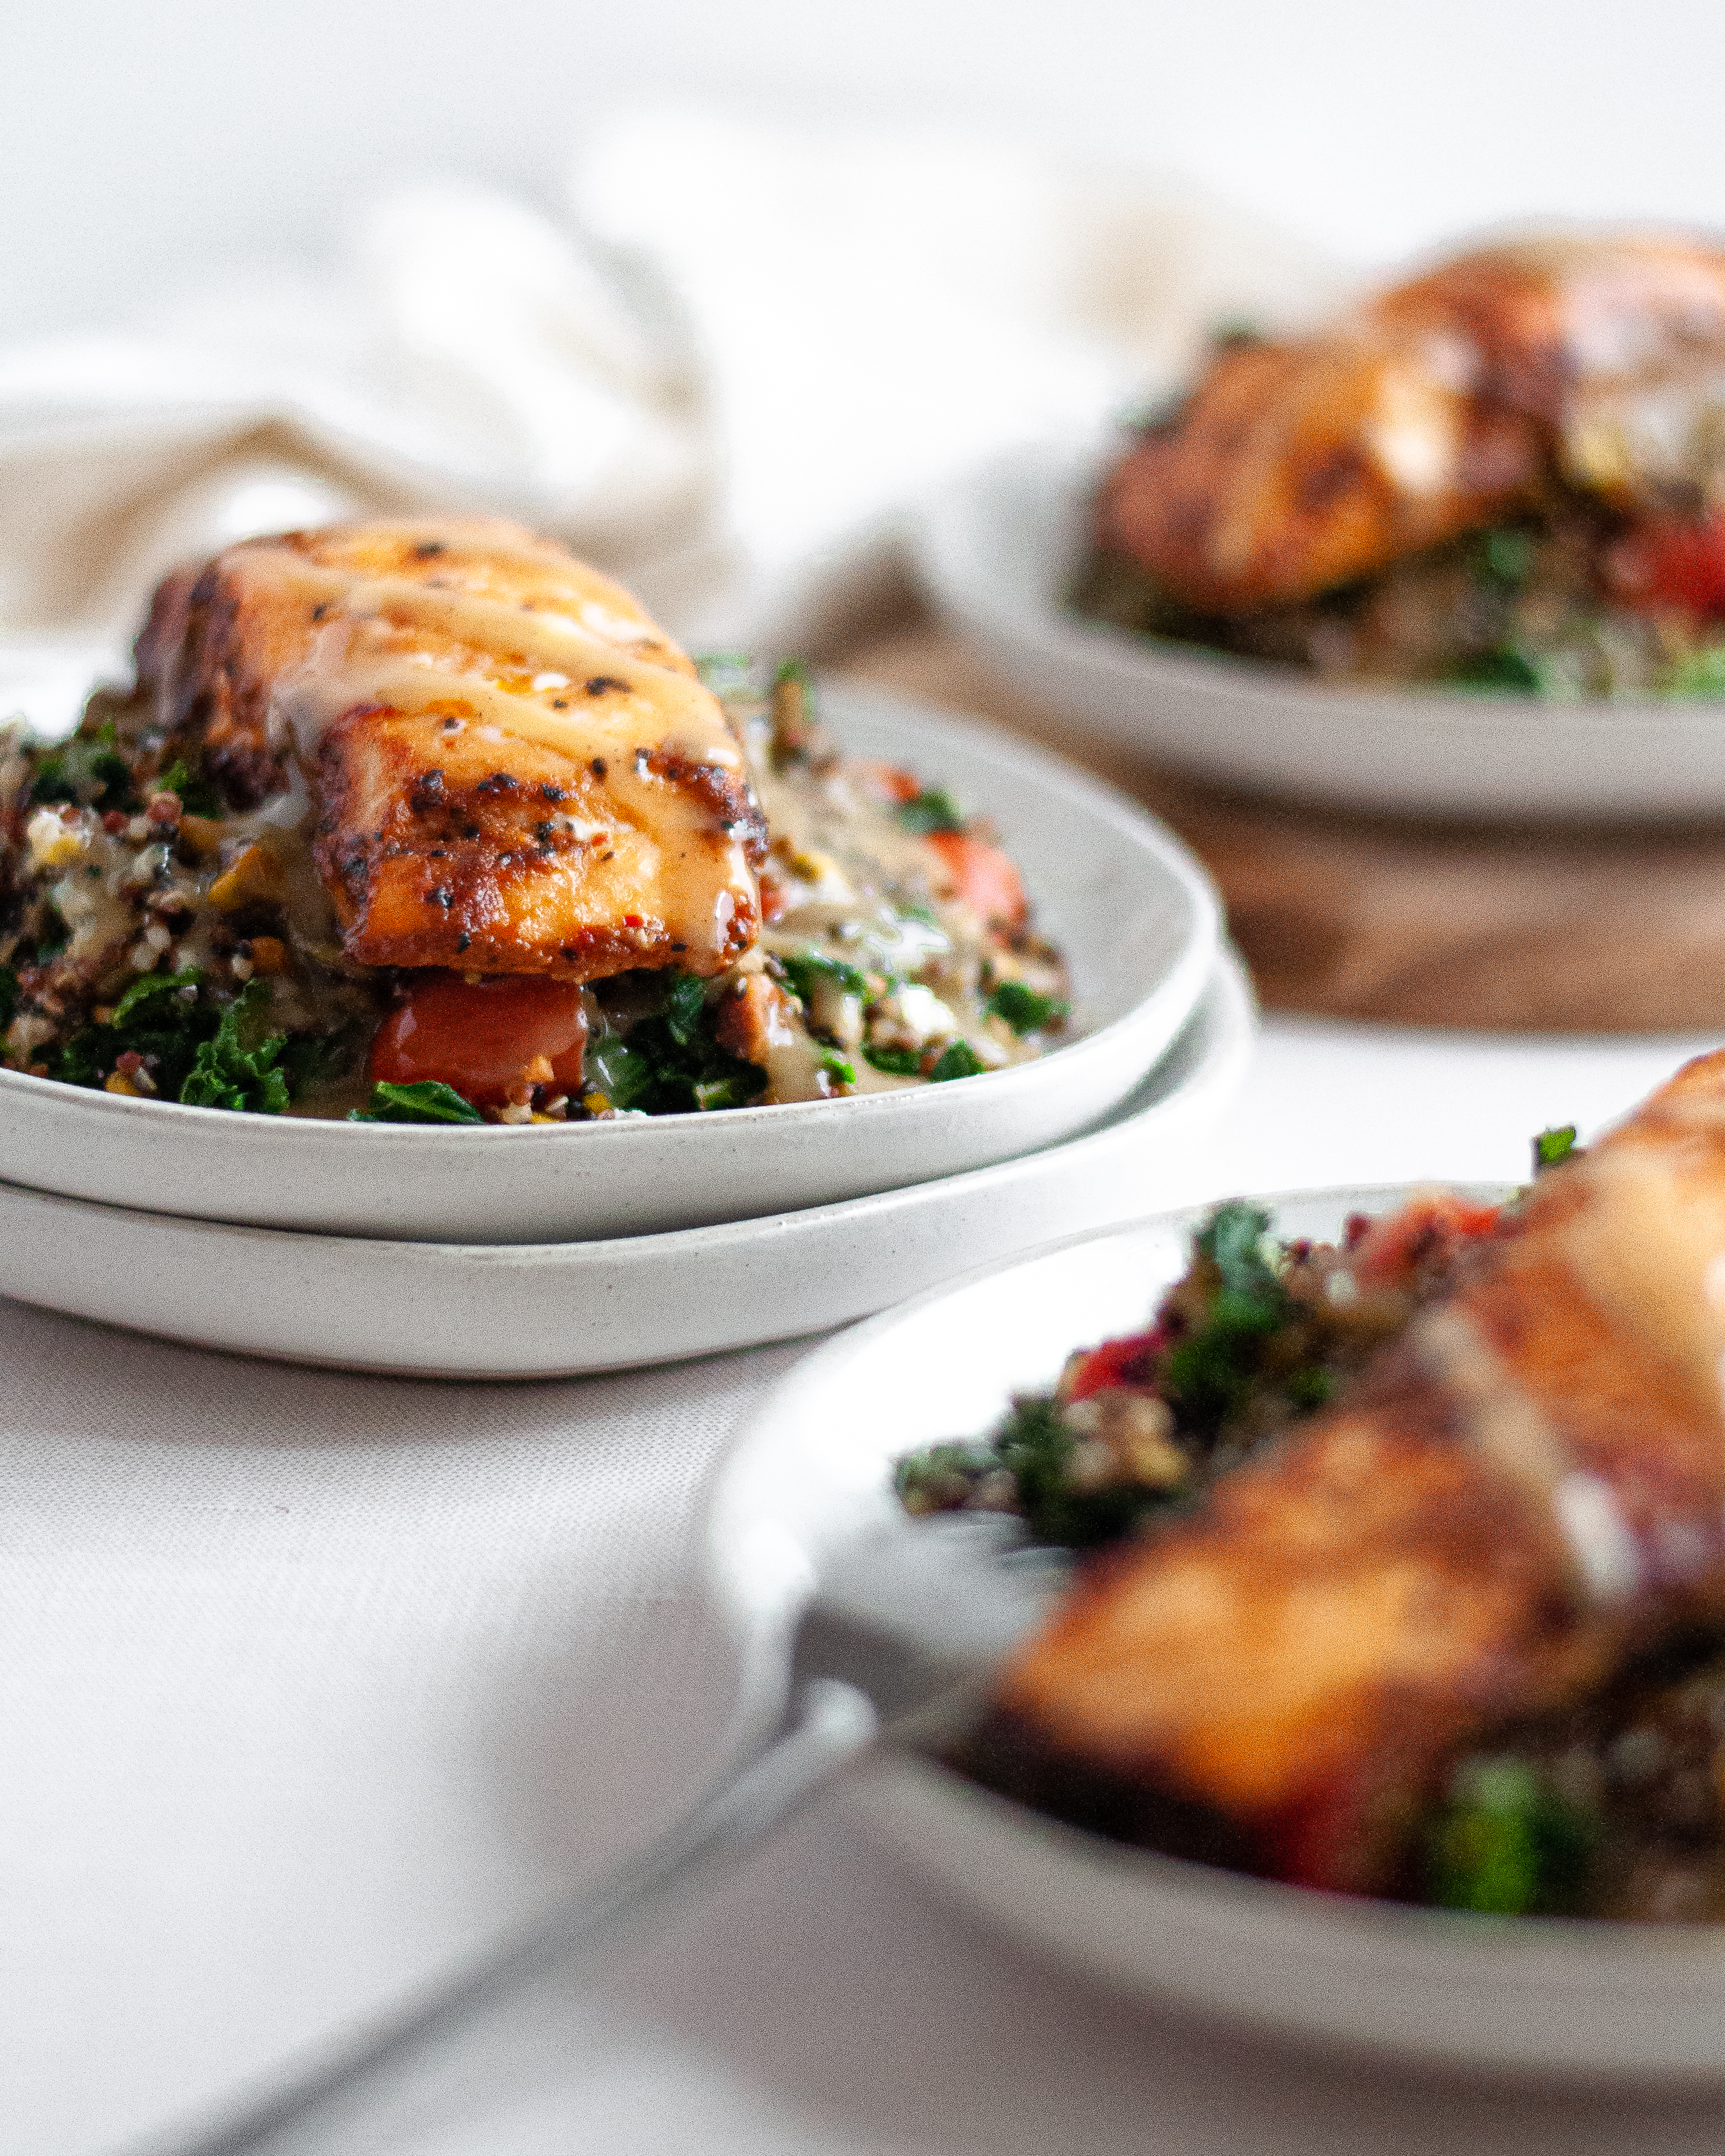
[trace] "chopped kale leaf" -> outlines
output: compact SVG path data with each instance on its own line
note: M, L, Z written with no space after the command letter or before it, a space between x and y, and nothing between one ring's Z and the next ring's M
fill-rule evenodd
M254 979L222 1012L214 1034L198 1047L191 1070L179 1090L182 1103L241 1111L281 1114L290 1106L288 1081L279 1065L287 1041L285 1034L261 1036L261 1024L270 999L264 983Z
M896 817L902 828L917 835L963 831L965 819L950 793L943 788L925 789L899 807Z
M1432 1899L1441 1907L1477 1912L1513 1915L1571 1913L1578 1905L1599 1828L1591 1816L1560 1796L1528 1762L1506 1758L1471 1758L1460 1767L1429 1837L1427 1858Z
M158 790L175 793L186 813L209 819L221 819L225 807L218 792L208 780L191 771L183 760L178 760L155 782Z
M967 1042L955 1039L943 1051L929 1074L930 1083L939 1083L981 1075L986 1067Z
M455 1090L441 1081L424 1081L402 1084L380 1081L374 1086L366 1111L351 1111L348 1119L353 1122L426 1124L477 1124L484 1121L479 1111Z
M781 961L786 981L805 1006L811 1006L823 987L866 998L869 993L869 981L863 973L848 963L810 947Z
M995 988L986 1005L990 1012L1002 1018L1016 1034L1022 1035L1052 1027L1066 1015L1066 1007L1053 998L1038 992L1018 982L1006 982Z
M1532 1169L1536 1178L1542 1172L1575 1157L1583 1151L1577 1146L1578 1126L1572 1124L1545 1129L1532 1140Z
M1457 685L1482 690L1537 695L1544 693L1548 685L1548 672L1537 658L1514 647L1505 646L1460 660L1447 677Z
M31 803L39 805L74 804L106 810L129 810L139 805L128 765L117 752L115 728L108 722L92 736L76 735L39 762L30 793Z
M52 1075L64 1082L89 1086L100 1086L123 1053L136 1053L146 1060L151 1079L162 1096L173 1099L188 1078L200 1050L219 1028L219 1012L204 994L198 970L193 968L174 974L154 973L140 976L123 993L106 1023L88 1025L72 1035L62 1047Z
M1213 1267L1216 1285L1202 1320L1170 1352L1166 1374L1166 1394L1182 1426L1210 1435L1248 1396L1257 1374L1264 1343L1290 1316L1290 1299L1264 1250L1270 1224L1266 1212L1238 1201L1219 1208L1194 1240L1197 1257Z
M602 1093L614 1108L657 1113L700 1111L744 1105L766 1089L766 1072L726 1052L715 1039L715 1014L706 1005L703 984L693 976L677 976L657 1012L633 1024L626 1034L605 1030L590 1041L584 1061L587 1090Z
M700 1028L705 1009L705 983L698 977L678 971L670 975L662 1014L671 1038L680 1047L687 1048L693 1041Z
M1048 1395L1020 1395L986 1445L942 1443L901 1458L894 1471L894 1486L902 1502L914 1514L960 1508L985 1484L998 1477L1005 1486L1002 1507L1020 1512L1032 1538L1045 1544L1078 1548L1093 1548L1130 1532L1150 1512L1166 1509L1174 1498L1170 1491L1139 1483L1117 1482L1098 1487L1081 1487L1071 1472L1078 1442L1064 1424L1056 1399Z
M1514 528L1501 528L1482 533L1472 547L1471 561L1474 574L1480 583L1511 590L1520 588L1531 575L1535 562L1535 544L1531 533Z
M653 1066L646 1055L629 1045L620 1034L605 1032L589 1043L585 1060L585 1075L590 1090L600 1091L614 1107L632 1110L653 1081Z
M198 968L188 968L172 974L152 973L139 976L126 989L114 1008L110 1024L118 1031L124 1031L134 1014L153 1004L163 1004L171 996L188 1007L195 1001L202 975ZM165 1011L157 1014L158 1017L178 1018L181 1014ZM184 993L188 990L195 992L189 997Z

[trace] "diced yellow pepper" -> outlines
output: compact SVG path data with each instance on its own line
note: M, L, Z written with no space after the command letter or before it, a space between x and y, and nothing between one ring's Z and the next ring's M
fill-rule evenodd
M254 844L209 887L209 900L213 906L224 911L237 911L250 904L276 902L285 896L285 884L280 864L272 853L263 845Z

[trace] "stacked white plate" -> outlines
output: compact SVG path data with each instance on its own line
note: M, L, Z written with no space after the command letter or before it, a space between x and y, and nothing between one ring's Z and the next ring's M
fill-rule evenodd
M1096 782L980 727L859 691L832 690L826 712L847 750L909 765L992 821L1023 871L1042 927L1067 952L1074 982L1073 1038L1042 1060L972 1080L863 1098L588 1126L442 1128L254 1117L132 1100L0 1072L0 1293L214 1348L349 1367L469 1378L536 1377L648 1363L815 1331L872 1312L991 1258L1141 1214L1244 1075L1254 1025L1249 990L1222 942L1217 903L1201 869L1154 819Z

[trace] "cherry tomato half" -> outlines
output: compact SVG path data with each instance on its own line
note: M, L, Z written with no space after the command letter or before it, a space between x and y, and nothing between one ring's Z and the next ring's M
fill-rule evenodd
M959 832L935 832L925 842L935 850L956 895L987 923L1012 928L1022 923L1028 906L1017 868L1001 848Z
M517 1082L549 1083L572 1092L581 1082L587 1027L579 985L531 978L497 978L471 983L451 973L428 973L412 984L407 999L388 1017L372 1045L368 1069L372 1081L404 1083L440 1079L476 1106L501 1105Z

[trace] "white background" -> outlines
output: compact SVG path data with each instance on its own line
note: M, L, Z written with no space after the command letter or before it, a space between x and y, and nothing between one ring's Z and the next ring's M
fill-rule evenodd
M7 1L0 12L0 337L101 320L262 255L312 258L326 249L347 205L382 182L449 172L503 179L551 203L582 133L626 103L673 91L803 118L929 121L1145 167L1177 168L1352 256L1377 259L1475 223L1528 213L1653 213L1725 223L1725 158L1719 151L1725 11L1702 0L868 0L868 6L816 0L379 0Z

